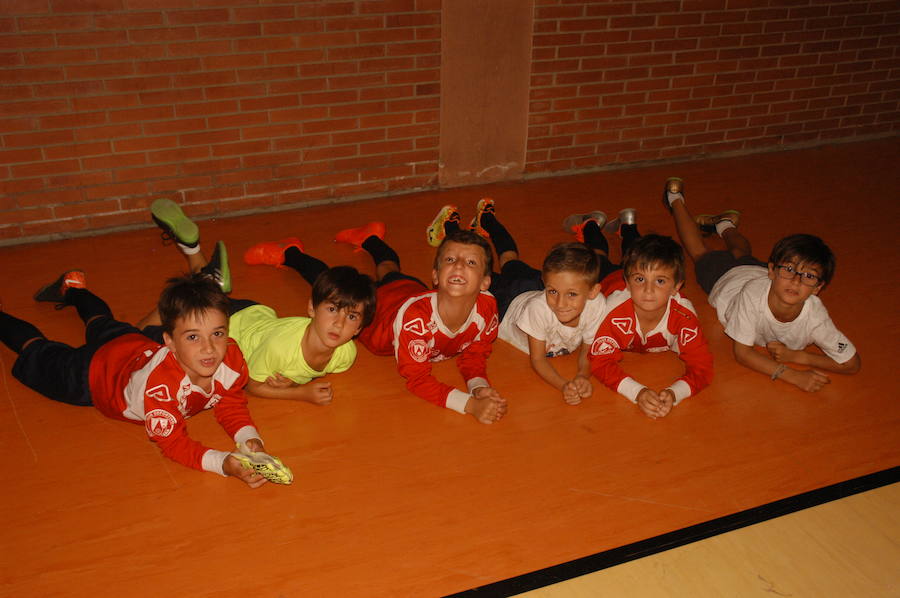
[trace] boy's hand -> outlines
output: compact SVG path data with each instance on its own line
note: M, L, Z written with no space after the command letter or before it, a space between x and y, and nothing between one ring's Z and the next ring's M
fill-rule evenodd
M576 405L581 404L582 398L573 380L564 384L562 388L562 393L565 403L569 405Z
M466 412L472 415L481 423L490 424L498 421L507 413L507 402L496 390L490 387L479 387L473 391L471 398L466 405Z
M586 398L590 397L593 391L592 385L588 377L582 375L578 375L570 382L574 384L581 398Z
M266 379L265 384L271 387L276 388L288 388L296 384L292 380L281 375L281 374L277 372L272 376L270 376Z
M782 343L777 341L772 341L766 344L766 348L772 358L779 363L800 363L797 359L797 354L802 352L789 349Z
M781 375L782 378L807 392L817 392L826 384L830 383L830 378L822 372L813 369L805 370L796 370L788 368Z
M659 417L664 417L670 413L675 403L675 395L669 388L659 391L658 395L660 403L659 413Z
M266 478L250 469L245 469L237 459L233 456L229 455L225 460L223 464L223 470L226 475L234 477L240 480L246 484L251 488L255 489L267 483Z
M311 381L305 385L307 401L317 405L329 405L333 400L333 390L330 382L324 381Z
M663 417L668 414L674 403L674 396L670 391L666 390L658 393L648 388L644 388L640 392L637 398L637 403L645 415L653 419Z
M582 399L589 397L592 393L592 386L588 378L578 375L563 386L562 391L563 397L565 402L570 405L577 405L581 403Z

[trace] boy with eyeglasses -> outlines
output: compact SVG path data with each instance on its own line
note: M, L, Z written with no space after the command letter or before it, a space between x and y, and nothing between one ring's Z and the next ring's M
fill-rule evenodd
M698 283L709 296L709 303L714 307L727 335L733 340L733 353L738 363L753 370L790 383L807 392L816 392L831 381L824 371L847 374L856 373L860 367L860 357L851 341L835 327L818 295L829 283L834 273L835 259L829 247L818 237L802 234L788 236L775 243L767 264L752 256L750 242L738 231L739 211L731 210L715 215L691 216L684 199L684 182L674 177L666 181L663 193L663 204L672 213L677 231L685 251L694 262ZM710 251L703 244L703 235L718 234L725 242L727 251ZM805 351L812 344L817 345L825 354ZM764 346L769 354L756 351L754 345ZM786 364L808 366L808 370L793 368Z

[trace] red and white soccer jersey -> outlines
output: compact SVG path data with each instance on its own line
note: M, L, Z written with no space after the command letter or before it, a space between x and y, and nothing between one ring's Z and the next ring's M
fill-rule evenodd
M690 301L677 294L670 299L666 312L657 326L646 334L641 331L630 294L620 273L613 273L602 282L603 293L607 295L607 313L596 334L590 349L590 356L592 373L609 388L618 392L633 402L645 386L628 376L619 366L623 351L632 351L641 353L671 350L676 352L685 365L685 374L668 387L674 393L676 404L685 398L700 391L711 382L713 374L713 360L696 314Z
M466 322L455 332L451 332L443 323L438 312L437 291L423 291L422 285L410 280L398 280L378 288L376 317L360 336L360 341L372 352L379 355L395 354L399 372L407 381L407 388L416 395L434 404L463 413L470 394L476 388L488 386L486 362L498 333L499 321L495 298L490 293L481 292ZM431 363L453 358L458 355L457 366L466 381L468 392L464 392L437 380L431 373Z
M139 334L127 334L106 343L94 355L90 363L89 384L94 405L105 415L112 418L144 424L150 439L158 444L164 455L188 467L224 474L222 467L229 452L210 449L188 437L185 419L207 409L213 409L217 421L237 443L260 437L251 419L243 389L248 379L247 368L237 344L230 340L224 360L213 375L213 389L208 393L194 385L169 349Z

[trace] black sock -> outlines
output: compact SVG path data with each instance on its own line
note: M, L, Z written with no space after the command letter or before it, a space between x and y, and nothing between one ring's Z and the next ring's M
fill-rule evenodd
M449 219L444 222L444 231L446 236L454 232L461 230L460 227L459 221L455 220L449 220Z
M620 228L620 233L622 240L621 247L623 257L631 245L641 237L636 224L623 224Z
M590 248L594 250L598 250L608 254L609 250L608 242L603 235L601 229L594 220L590 220L584 225L583 229L584 243Z
M16 318L4 312L0 312L0 340L10 349L18 354L20 353L24 344L29 340L35 338L45 338L41 331L29 322Z
M302 252L296 247L290 246L284 252L284 264L298 272L308 283L312 285L320 274L328 268L327 264L316 258Z
M79 316L85 324L92 318L98 316L105 316L112 317L112 313L109 307L104 301L87 289L79 288L68 288L64 295L64 299L65 305L70 305L75 306Z
M512 237L505 227L499 222L494 214L487 212L482 214L480 224L489 234L498 256L505 252L510 251L518 253L517 245Z
M391 261L399 265L400 263L399 257L394 250L381 239L374 235L370 235L361 245L363 249L370 253L377 267L381 262Z

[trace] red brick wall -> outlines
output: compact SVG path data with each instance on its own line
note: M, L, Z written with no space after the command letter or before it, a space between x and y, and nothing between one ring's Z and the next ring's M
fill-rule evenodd
M745 0L575 1L536 0L529 138L525 172L545 173L648 160L674 159L702 154L742 152L898 133L900 126L900 4L895 1Z
M195 215L210 215L346 196L378 194L430 185L436 179L439 111L440 0L394 0L262 3L251 0L1 0L0 15L0 242L147 222L146 205L161 194L178 198Z
M441 0L0 0L0 245L146 223L146 205L163 194L178 199L194 215L207 216L436 187L439 156ZM897 2L774 0L764 9L757 0L609 1L522 0L522 10L535 10L532 80L525 173L535 175L640 161L818 143L897 133L900 86L900 12Z

